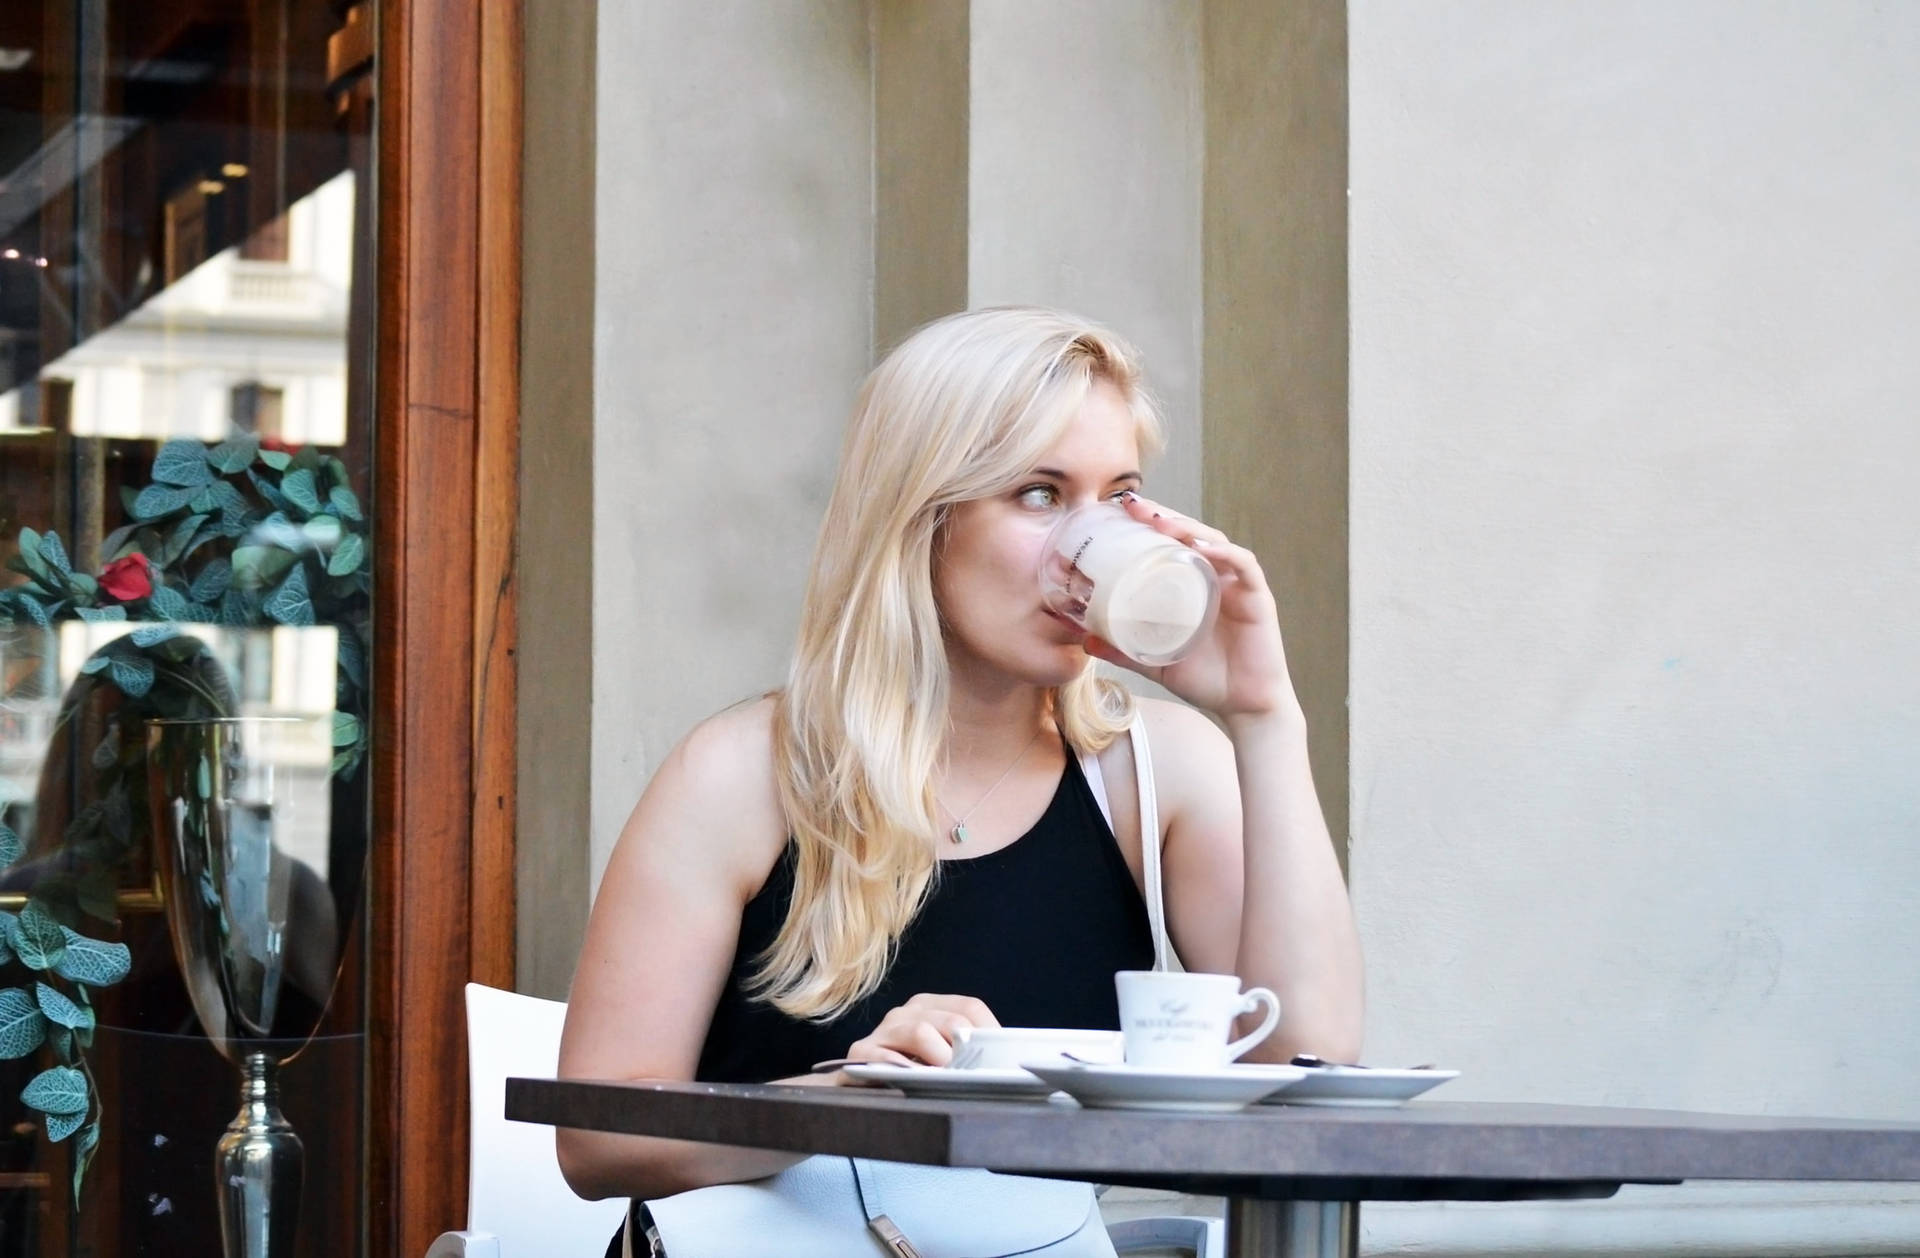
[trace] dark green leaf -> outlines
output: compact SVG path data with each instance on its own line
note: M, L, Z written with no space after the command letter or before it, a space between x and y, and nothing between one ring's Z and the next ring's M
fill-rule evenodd
M63 545L57 533L50 530L41 537L39 551L41 559L49 566L64 576L72 572L71 564Z
M208 467L208 449L200 442L189 439L175 439L165 443L156 454L152 469L154 480L175 486L194 487L203 485L212 479L212 470Z
M31 1080L21 1094L21 1098L29 1107L51 1114L84 1114L88 1108L89 1092L85 1077L79 1070L63 1066L55 1066L44 1071Z
M350 748L335 753L331 760L329 769L330 775L338 776L351 767L357 760L358 754L355 749Z
M190 511L203 514L213 512L215 505L211 483L196 490L188 505Z
M304 468L297 468L286 473L281 482L281 491L288 501L308 515L320 512L321 504L312 470Z
M277 485L251 467L247 473L249 481L267 504L273 508L281 510L289 509L290 503Z
M176 625L170 623L157 625L147 624L135 629L128 635L135 647L145 648L152 647L179 635L179 630Z
M117 725L109 725L104 736L93 752L91 758L92 766L97 770L105 770L117 762L119 755L119 731Z
M15 959L11 941L12 924L16 918L13 914L0 912L0 964L9 963Z
M304 445L293 455L291 466L296 470L318 471L322 464L322 457L317 448L312 445Z
M102 544L101 551L103 559L109 562L121 558L128 549L128 545L140 524L136 521L116 529L106 537Z
M292 626L309 626L315 624L315 611L309 596L304 567L296 564L278 589L262 606L262 611L278 622Z
M231 628L244 628L255 624L258 619L256 601L240 589L229 589L222 597L216 619L220 625Z
M360 733L360 723L352 713L336 711L332 718L331 744L336 748L351 746L358 741Z
M90 600L97 600L100 590L97 580L90 575L80 572L73 572L68 578L68 587L81 597Z
M357 687L365 687L365 655L356 631L349 627L341 626L337 643L337 662L339 670Z
M104 653L97 653L92 656L82 665L81 672L89 675L96 674L108 668L111 662L111 657Z
M124 513L131 514L139 492L134 487L122 485L119 491Z
M73 1184L74 1206L78 1211L82 1182L99 1143L100 1124L97 1117L81 1130L76 1140L72 1156L73 1162Z
M21 590L15 590L11 603L26 612L27 618L43 629L51 629L51 619L45 606L31 594ZM83 618L87 609L80 609Z
M217 521L212 531L217 535L229 539L236 539L250 532L256 522L250 512L230 512L222 515Z
M146 487L140 492L132 506L132 513L139 521L150 521L166 515L188 504L194 496L193 490L157 484Z
M186 516L174 526L159 554L150 556L158 567L168 568L183 554L197 532L209 517L206 513Z
M248 467L259 450L258 438L250 434L240 434L218 445L207 453L207 461L222 474L239 473Z
M243 513L249 509L250 504L241 491L228 481L220 480L215 482L208 488L214 504L220 511L228 514Z
M37 899L30 899L21 912L6 923L10 944L21 963L31 970L43 971L56 966L64 956L67 944L65 930L42 906Z
M75 608L76 612L81 619L88 622L104 622L125 621L127 617L126 609L119 604L105 607L95 608Z
M147 694L152 687L155 671L152 659L143 655L115 655L111 661L109 674L115 685L129 698L139 698Z
M46 1036L46 1020L31 994L22 988L14 987L0 990L0 1060L13 1060L27 1055L39 1047Z
M0 869L10 866L19 860L24 850L24 845L18 834L4 823L0 823Z
M54 973L72 982L95 987L111 986L125 978L130 969L130 952L124 944L94 940L62 926L63 953L53 968Z
M86 1120L87 1114L84 1109L78 1113L58 1115L50 1113L45 1115L45 1123L49 1141L57 1143L72 1135Z
M34 994L41 1011L50 1022L71 1029L94 1026L95 1015L91 1009L82 1008L64 994L42 981L35 981Z
M65 1064L74 1064L73 1059L74 1032L67 1027L49 1024L46 1029L46 1042L58 1060Z
M148 600L149 610L173 622L185 618L187 598L172 587L156 584Z
M344 483L333 487L329 493L328 500L333 509L346 519L357 521L363 520L362 511L356 495Z
M292 461L292 455L284 451L261 449L259 456L260 461L267 466L277 471L284 471Z
M211 603L219 599L232 583L232 567L229 560L217 557L207 562L190 584L190 595L196 602Z
M40 554L40 535L30 527L22 527L17 539L17 549L21 558L31 565L45 566Z
M361 535L349 533L342 537L327 565L329 575L338 576L349 575L359 570L366 556L366 543Z
M232 554L231 569L233 582L244 589L257 589L279 582L297 562L297 555L278 547L250 545L236 548Z

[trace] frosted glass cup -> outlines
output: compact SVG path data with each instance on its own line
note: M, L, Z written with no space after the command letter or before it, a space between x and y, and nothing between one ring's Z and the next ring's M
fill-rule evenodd
M1102 503L1073 510L1054 527L1043 550L1039 577L1044 605L1060 617L1107 642L1135 661L1154 666L1172 663L1187 653L1211 625L1218 608L1219 584L1212 566L1196 551L1128 515L1122 506Z

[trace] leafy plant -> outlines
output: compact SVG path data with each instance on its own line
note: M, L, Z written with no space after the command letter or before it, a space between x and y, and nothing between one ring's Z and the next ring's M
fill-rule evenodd
M20 985L0 988L0 1059L20 1058L46 1047L55 1063L29 1081L20 1100L41 1115L53 1142L76 1136L73 1184L76 1200L100 1130L101 1101L85 1060L95 1027L91 990L121 981L131 969L127 948L80 933L83 918L117 921L115 894L129 860L146 848L148 830L144 727L148 718L228 715L233 699L205 668L206 647L182 629L193 622L236 628L333 624L339 628L332 773L347 777L362 773L367 752L368 630L371 576L365 515L342 462L309 447L296 453L264 447L248 434L214 445L178 439L163 444L152 465L153 484L123 494L130 522L103 539L101 570L91 574L75 569L58 534L22 528L11 565L25 579L0 593L0 625L50 630L63 620L138 624L87 659L81 672L119 695L102 740L89 750L96 796L78 808L62 833L63 868L35 880L21 913L0 915L0 967L27 971ZM17 834L0 823L0 870L21 861L25 847ZM65 704L57 730L75 718L76 705Z

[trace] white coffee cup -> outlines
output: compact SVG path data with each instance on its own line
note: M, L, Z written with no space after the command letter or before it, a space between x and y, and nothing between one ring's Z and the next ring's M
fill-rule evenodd
M1138 662L1155 666L1170 663L1184 655L1210 626L1218 609L1219 581L1210 563L1191 548L1133 518L1119 505L1105 503L1082 507L1067 514L1054 527L1043 550L1039 577L1043 602L1054 613L1107 642Z
M1069 1028L985 1028L963 1028L955 1039L953 1068L977 1069L1016 1069L1028 1062L1058 1064L1062 1053L1071 1053L1080 1060L1099 1063L1117 1063L1123 1060L1123 1043L1120 1032Z
M1148 971L1122 971L1115 974L1126 1065L1168 1069L1219 1070L1268 1037L1280 1019L1280 1003L1273 992L1260 986L1242 993L1240 980L1234 975ZM1235 1019L1265 1004L1268 1013L1254 1033L1231 1040Z

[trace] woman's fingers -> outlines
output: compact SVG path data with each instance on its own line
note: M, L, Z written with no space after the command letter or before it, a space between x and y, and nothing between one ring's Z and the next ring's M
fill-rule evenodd
M953 1058L953 1046L967 1030L978 1027L996 1027L1000 1024L985 1004L972 997L922 994L889 1012L872 1034L850 1046L847 1057L863 1061L944 1066Z

